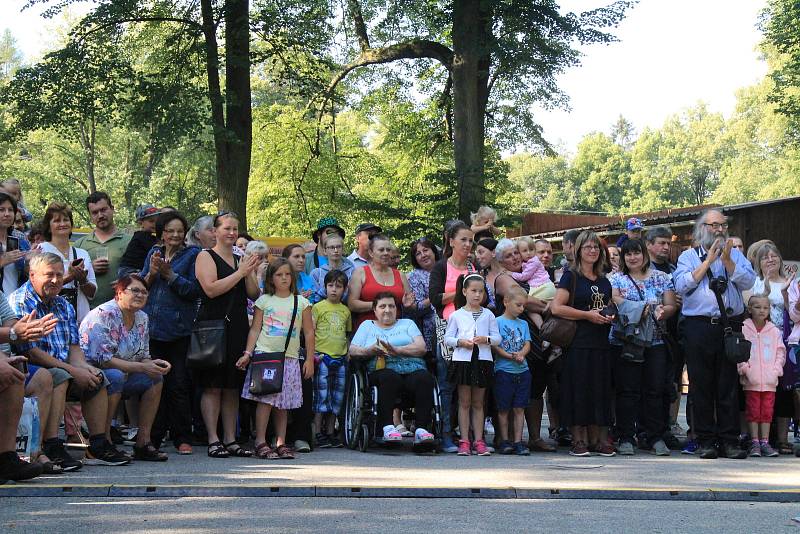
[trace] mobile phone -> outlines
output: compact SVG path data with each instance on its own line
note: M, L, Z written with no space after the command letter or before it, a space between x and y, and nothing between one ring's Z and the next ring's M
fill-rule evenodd
M71 265L76 267L82 263L83 261L82 257L77 259L73 260L71 263Z
M28 365L27 360L22 359L13 363L12 362L12 366L22 373L26 375L28 374Z

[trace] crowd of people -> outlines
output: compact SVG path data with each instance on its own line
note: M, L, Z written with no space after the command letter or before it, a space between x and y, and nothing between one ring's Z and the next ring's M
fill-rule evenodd
M100 191L87 196L85 207L94 227L73 242L74 219L70 206L51 202L40 222L32 224L17 181L0 182L0 280L3 296L0 300L0 480L18 480L79 470L85 465L124 465L134 461L167 461L166 439L179 455L191 455L201 442L210 458L293 459L297 453L342 446L342 414L348 369L359 363L378 392L376 441L388 445L410 438L416 450L472 455L552 453L565 446L573 457L632 455L639 449L662 457L678 451L704 458L790 455L789 423L796 416L800 330L800 285L772 241L758 241L745 250L729 233L724 213L708 209L695 221L693 246L682 251L672 265L673 235L667 226L645 229L638 219L627 220L625 234L611 247L593 231L568 230L563 237L563 259L557 262L548 239L503 238L493 208L482 206L469 222L448 221L439 246L430 236L414 240L406 256L413 269L405 274L399 267L404 255L376 223L360 223L352 236L355 248L347 255L348 234L332 216L320 220L310 242L288 245L279 257L270 257L267 244L239 231L238 215L225 211L190 222L174 208L144 205L135 210L138 228L132 235L117 227L112 199ZM18 455L15 440L24 397L35 398L42 432L28 460ZM676 422L684 385L684 368L688 370L687 430ZM121 426L134 429L132 454L121 449ZM413 421L396 403L403 393L413 404ZM432 421L435 390L439 395L441 426ZM543 438L541 429L545 405L550 427ZM70 446L86 442L83 459Z

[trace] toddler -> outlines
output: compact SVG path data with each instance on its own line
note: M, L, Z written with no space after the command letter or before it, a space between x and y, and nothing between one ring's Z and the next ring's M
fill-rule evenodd
M472 224L470 228L474 234L474 239L476 242L485 237L494 237L501 234L503 231L495 226L497 215L496 210L488 206L480 206L477 212L471 213L471 220Z
M529 295L544 301L549 302L555 297L556 291L555 285L550 279L546 269L535 253L534 240L529 237L522 237L517 242L517 246L523 261L522 273L510 273L515 280L528 283L530 287ZM541 314L532 312L528 312L528 316L537 328L541 328L543 321Z

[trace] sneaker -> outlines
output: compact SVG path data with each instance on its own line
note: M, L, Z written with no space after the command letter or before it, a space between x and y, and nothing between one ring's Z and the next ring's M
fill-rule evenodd
M572 446L569 452L570 456L587 457L591 455L586 445L583 441L575 441Z
M396 431L400 433L402 437L410 437L414 434L409 430L401 423L402 424L395 426Z
M326 434L318 433L315 436L315 446L320 449L327 448L331 448L332 446L329 438Z
M68 453L62 440L59 439L54 442L44 444L42 452L55 464L61 466L62 472L70 472L79 470L84 464L80 461L75 459Z
M680 436L684 437L687 435L687 431L680 424L676 422L675 424L671 425L670 429L670 433L674 436Z
M760 451L762 456L767 457L775 457L779 456L779 452L773 448L771 446L768 442L760 443Z
M684 446L681 450L681 454L694 455L699 448L697 441L693 440L687 440Z
M499 454L505 455L509 455L514 453L514 447L510 441L505 440L499 443L498 450Z
M566 428L560 427L555 432L555 439L559 446L572 446L572 436L570 432Z
M616 451L614 447L608 443L600 443L595 446L595 452L599 455L605 457L612 457L616 455Z
M434 435L423 428L416 428L414 435L414 444L419 444L433 442L434 440Z
M672 454L670 449L663 440L657 440L653 445L651 452L658 456L669 456Z
M481 456L487 456L491 455L491 452L487 446L484 440L476 440L473 445L474 450L476 455Z
M747 456L747 451L746 451L738 446L738 443L730 443L723 446L721 452L723 456L729 459L745 459Z
M628 441L622 441L617 447L617 452L621 455L630 456L635 455L635 451L634 447L632 443Z
M344 446L343 444L337 435L333 434L327 436L330 444L331 449L332 448L341 448Z
M494 435L495 433L495 429L493 426L492 420L490 418L486 418L485 421L484 430L484 434L490 434Z
M459 440L458 448L457 453L458 456L471 456L471 450L470 443L466 440Z
M440 447L442 452L447 453L456 453L459 451L459 447L455 444L450 436L446 436L441 439Z
M120 466L130 464L131 458L120 451L111 443L106 441L102 447L98 449L94 449L90 446L87 450L85 460L86 465Z
M401 433L397 431L395 425L387 425L383 427L383 438L384 442L400 442L403 438Z
M37 477L43 473L44 465L38 462L30 463L20 458L15 451L9 451L4 453L0 454L0 480L8 480L19 481L28 480Z
M524 443L520 441L513 444L514 453L519 456L530 456L530 451Z
M759 441L756 440L751 442L748 448L748 456L753 457L762 457L762 450Z
M304 440L295 440L293 450L300 453L311 453L311 447L309 443Z

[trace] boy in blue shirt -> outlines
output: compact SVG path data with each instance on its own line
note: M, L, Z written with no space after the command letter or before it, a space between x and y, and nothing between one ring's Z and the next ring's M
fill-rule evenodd
M528 324L518 317L525 311L527 295L522 288L513 288L504 296L505 312L497 321L502 340L499 346L494 348L495 354L495 367L494 386L495 400L498 412L498 418L501 442L498 449L501 454L514 454L526 456L531 453L522 440L522 432L524 421L524 411L529 401L531 386L531 375L525 358L531 347L531 338ZM514 445L509 440L508 430L509 414L513 410Z

